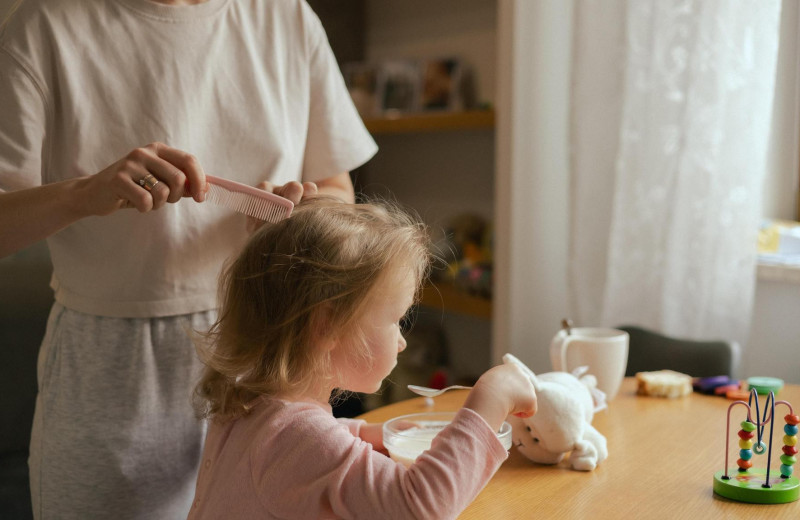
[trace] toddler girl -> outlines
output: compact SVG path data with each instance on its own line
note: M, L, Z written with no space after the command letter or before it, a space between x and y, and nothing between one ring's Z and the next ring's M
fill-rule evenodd
M221 306L219 318L198 350L207 367L196 389L196 408L210 423L190 518L240 518L452 518L462 511L485 485L508 455L495 435L508 413L528 416L535 412L536 400L530 380L514 365L499 365L482 375L453 421L409 469L384 455L380 424L332 417L329 399L339 391L375 392L397 363L397 355L407 346L399 327L429 269L428 239L424 227L399 209L371 204L348 204L316 198L300 204L289 219L257 230L237 259L226 268L221 280Z

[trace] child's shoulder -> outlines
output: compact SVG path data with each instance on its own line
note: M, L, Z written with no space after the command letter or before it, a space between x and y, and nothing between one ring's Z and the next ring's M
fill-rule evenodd
M283 450L292 450L305 446L304 451L314 452L318 450L327 451L331 449L337 450L359 441L348 428L335 418L329 409L314 403L265 398L263 403L254 412L257 432L253 432L256 440L251 446L255 457L265 451L274 455L276 449Z
M333 427L341 427L339 423L333 416L330 408L315 402L300 400L294 400L281 398L263 397L263 404L258 407L264 421L271 423L271 428L291 428L297 430L306 430L310 433L319 430L325 431Z

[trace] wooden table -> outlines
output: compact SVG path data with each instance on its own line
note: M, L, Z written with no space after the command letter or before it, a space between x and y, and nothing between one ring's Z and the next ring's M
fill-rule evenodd
M713 493L713 475L724 467L727 408L733 402L720 397L697 394L675 400L635 396L635 381L628 377L607 410L594 415L593 425L608 439L609 457L592 472L572 471L565 460L554 466L535 465L512 448L509 458L481 493L459 518L488 520L533 518L550 519L708 519L727 518L800 519L800 501L773 505L749 504L728 500ZM453 391L434 398L434 408L427 408L423 398L412 399L377 409L360 416L373 423L409 413L456 410L466 397L466 391ZM777 475L783 433L785 406L779 406L776 415L771 472ZM775 399L789 401L796 414L800 413L800 386L790 384L780 391ZM734 438L747 409L740 405L732 408L731 433ZM732 439L729 466L735 469L738 447L736 438ZM754 455L754 467L766 467L766 455ZM794 475L800 473L800 464L796 464Z

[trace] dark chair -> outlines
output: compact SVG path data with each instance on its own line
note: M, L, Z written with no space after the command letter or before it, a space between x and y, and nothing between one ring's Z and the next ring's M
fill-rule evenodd
M42 242L26 250L0 260L0 517L4 520L30 520L32 516L27 460L31 429L37 391L36 366L39 349L54 296L48 285L52 268L47 250Z
M626 325L616 328L628 332L630 337L629 352L626 376L634 376L637 372L669 369L695 377L702 377L722 375L734 376L739 358L739 346L736 342L723 340L703 341L673 338L641 327Z

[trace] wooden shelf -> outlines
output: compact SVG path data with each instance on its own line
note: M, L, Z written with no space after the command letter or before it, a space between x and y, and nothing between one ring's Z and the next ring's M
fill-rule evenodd
M420 304L434 309L463 314L489 320L492 314L492 307L491 300L466 293L449 284L441 282L432 283L428 282L423 289Z
M440 112L388 115L384 117L364 119L364 123L372 135L382 135L427 132L479 129L490 129L494 127L495 117L493 110L475 110L462 112Z

